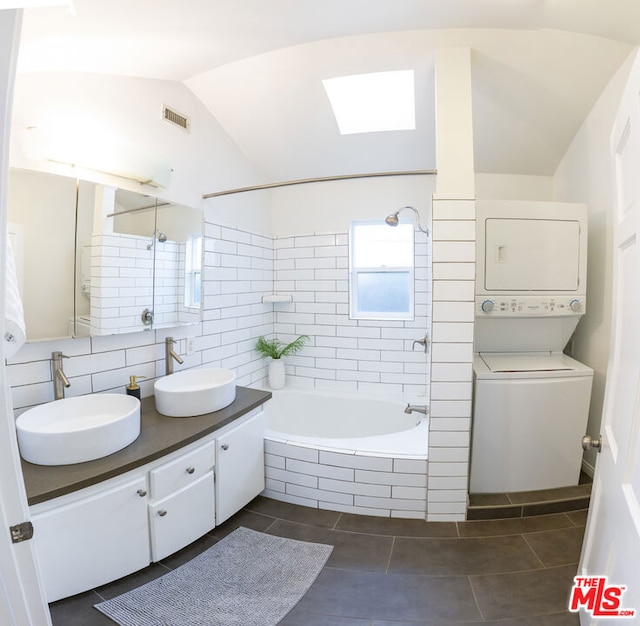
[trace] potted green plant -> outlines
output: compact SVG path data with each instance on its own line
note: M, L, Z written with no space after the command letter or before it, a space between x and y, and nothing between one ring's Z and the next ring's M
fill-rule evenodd
M310 338L306 335L302 335L290 343L286 344L277 338L267 339L264 337L259 337L256 345L256 350L264 356L272 358L268 370L269 386L273 389L279 389L285 386L285 371L283 357L299 352Z

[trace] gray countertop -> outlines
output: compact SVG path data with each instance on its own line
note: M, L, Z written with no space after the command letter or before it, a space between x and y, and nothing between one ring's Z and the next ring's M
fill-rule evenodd
M103 458L88 462L61 466L41 466L22 461L22 469L29 505L40 503L78 490L117 476L153 461L181 448L229 424L270 399L271 392L237 386L235 401L224 409L204 415L185 418L173 418L164 416L156 412L154 398L143 398L140 435L134 442L122 450Z

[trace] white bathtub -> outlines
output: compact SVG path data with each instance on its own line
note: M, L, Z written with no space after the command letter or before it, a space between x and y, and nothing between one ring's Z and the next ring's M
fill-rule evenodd
M273 398L268 404L268 428L265 438L267 488L263 495L277 499L318 508L389 517L424 518L426 514L427 478L428 419L420 413L404 414L406 401L376 398L353 394L331 394L313 390L286 389L273 392Z

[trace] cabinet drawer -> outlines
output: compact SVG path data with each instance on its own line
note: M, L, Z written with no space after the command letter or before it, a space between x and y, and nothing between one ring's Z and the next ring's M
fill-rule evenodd
M192 483L207 473L211 471L215 463L215 441L210 442L150 471L150 495L152 499L162 498Z
M215 526L214 481L213 472L209 471L202 477L183 489L167 497L155 502L149 506L149 513L151 536L151 548L152 560L156 562L168 556L202 536Z

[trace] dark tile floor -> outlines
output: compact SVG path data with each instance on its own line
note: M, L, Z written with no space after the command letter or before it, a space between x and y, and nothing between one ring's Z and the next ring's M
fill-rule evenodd
M566 611L570 589L577 568L587 513L582 511L484 521L426 523L418 520L397 520L337 513L298 506L259 497L228 521L182 551L133 575L91 591L51 604L51 610L54 626L108 626L114 623L92 607L94 603L108 599L151 580L184 563L212 545L239 526L291 538L331 544L334 550L326 566L304 597L282 622L280 626L453 626L457 624L505 626L577 626L579 617Z

